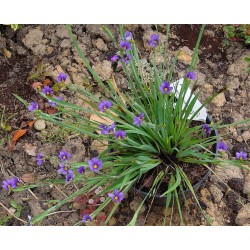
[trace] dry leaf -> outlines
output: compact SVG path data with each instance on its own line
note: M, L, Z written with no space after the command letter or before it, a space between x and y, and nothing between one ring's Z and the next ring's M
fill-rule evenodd
M23 129L19 130L15 131L15 132L11 140L14 142L15 142L21 137L29 130L27 129Z
M47 78L43 81L45 86L48 86L51 82L51 80Z
M96 114L92 114L90 117L90 120L93 121L103 124L105 124L109 125L113 124L113 121L107 117L100 117L100 116ZM101 133L99 128L98 130L97 128L96 132L100 134Z
M124 97L117 86L116 82L115 81L114 75L112 73L112 81L111 81L114 88L117 93L120 97L123 103L126 104L125 98Z
M37 147L29 143L25 143L24 148L25 152L29 155L32 156L36 156L36 151Z
M34 181L34 175L31 173L27 173L29 174L24 174L21 178L22 181L26 183L33 183Z
M3 47L3 52L6 58L10 59L11 57L11 52L4 48Z

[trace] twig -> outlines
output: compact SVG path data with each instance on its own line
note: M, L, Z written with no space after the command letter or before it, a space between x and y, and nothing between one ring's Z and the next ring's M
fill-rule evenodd
M6 207L0 202L0 205L12 216L18 220L26 224L27 224L27 221L24 220L19 218L14 214Z
M69 197L55 185L53 186L63 195L67 198Z
M46 216L48 216L60 213L69 213L77 211L78 210L71 210L69 211L59 211L51 213Z
M39 199L29 188L28 190L35 199L39 200ZM7 171L13 176L15 175L8 169ZM25 185L25 183L20 179L19 179L22 184Z

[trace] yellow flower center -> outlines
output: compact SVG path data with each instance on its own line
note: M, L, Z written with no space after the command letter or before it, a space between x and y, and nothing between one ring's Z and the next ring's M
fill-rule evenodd
M119 134L118 139L121 139L121 136Z
M105 110L108 108L105 106L102 108Z
M66 159L66 156L64 154L63 159Z
M94 164L93 168L95 169L98 168L97 164Z
M11 187L12 186L8 185L8 189L11 189Z
M166 87L165 86L164 91L168 91L168 88Z
M119 199L118 196L115 196L114 199L117 200Z
M63 169L67 171L69 168L68 166L64 166L66 167Z

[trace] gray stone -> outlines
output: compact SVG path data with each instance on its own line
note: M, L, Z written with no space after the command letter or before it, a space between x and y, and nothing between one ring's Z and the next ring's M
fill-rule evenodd
M131 202L130 203L130 209L134 212L136 212L138 208L141 204L141 202L144 200L138 197L135 197L133 201ZM141 208L139 212L139 215L145 212L147 208L145 204L146 203L144 203Z
M37 120L34 124L34 128L38 131L40 131L44 129L45 129L46 125L45 121L43 120Z
M240 226L244 225L245 224L249 224L250 222L250 203L248 203L242 207L239 212L236 218L235 223Z
M94 71L98 74L103 81L105 81L111 78L111 75L113 71L111 66L111 62L106 60L102 61L104 62L97 63L97 64L93 66Z
M64 150L68 151L72 155L70 159L73 162L80 162L84 160L85 156L85 146L84 146L82 141L81 138L75 138L77 139L72 139L67 142L63 147L62 150Z
M108 42L112 41L112 40L106 33L105 31L104 33L103 26L99 24L87 24L86 27L86 31L91 35L97 36L101 36L104 40ZM112 27L108 25L107 25L110 29Z
M250 57L250 52L245 52L245 53L235 60L235 62L230 65L227 72L229 75L237 77L241 77L243 79L247 79L248 75L247 70L248 65L246 61L243 59L246 57Z
M0 49L6 48L6 38L5 38L1 36L0 37Z
M211 193L213 197L215 202L218 203L220 202L223 196L223 194L221 190L216 186L215 185L211 185L209 188L210 192Z
M93 42L93 43L97 48L98 49L102 51L108 51L108 47L107 46L101 38L98 38L98 39Z
M71 40L69 39L66 39L62 40L62 41L60 45L61 48L70 48L71 46Z
M17 45L16 50L17 50L17 54L23 56L27 54L27 50L23 48L25 47Z
M212 101L212 105L213 104L217 107L221 107L226 103L225 94L223 93L221 93L215 97Z
M22 40L23 44L29 49L31 49L34 54L35 55L39 55L41 56L46 54L50 54L53 52L53 48L42 43L43 33L41 30L37 29L31 29L25 36Z
M57 37L62 39L69 38L70 38L70 36L67 29L65 25L58 25L56 29L56 35Z
M240 168L233 165L231 165L227 163L223 163L223 167L217 166L215 167L214 174L212 177L212 179L216 182L221 182L219 181L228 183L228 180L235 178L241 179L243 180L244 178L242 172Z

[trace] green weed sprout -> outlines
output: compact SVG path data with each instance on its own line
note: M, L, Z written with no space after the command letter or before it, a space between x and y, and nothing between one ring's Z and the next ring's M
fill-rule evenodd
M208 98L198 109L194 110L195 104L199 97L201 90L196 93L197 85L196 76L194 71L198 57L198 48L205 26L202 25L189 70L182 83L178 79L175 85L171 84L178 54L174 59L171 65L166 64L166 55L170 25L167 26L165 47L156 33L150 37L149 45L153 53L153 61L150 67L152 77L145 80L143 64L131 33L125 30L122 24L120 28L121 41L117 41L108 28L103 27L118 48L118 52L110 59L114 62L120 61L128 81L129 90L121 94L113 79L103 82L93 69L78 45L70 25L66 25L74 45L88 70L92 74L94 81L105 91L105 96L98 98L92 93L83 87L72 83L66 85L69 90L81 94L86 106L78 106L53 97L53 89L47 86L42 90L41 95L57 105L58 112L52 115L47 114L38 109L38 103L31 103L30 105L19 97L17 98L39 117L70 130L86 135L105 144L107 148L97 156L84 162L70 163L71 154L62 150L59 155L60 163L59 172L65 176L66 182L82 183L83 187L36 217L32 219L32 224L36 224L63 205L78 196L91 193L102 185L103 189L97 194L106 196L106 200L90 214L85 214L79 223L87 223L95 219L99 213L111 202L114 206L105 220L106 225L127 194L136 185L138 190L143 187L143 179L153 176L151 183L148 187L148 191L129 224L134 226L141 207L147 199L154 199L155 195L165 197L165 208L176 205L181 223L184 224L182 216L183 203L181 199L186 199L184 190L190 190L199 207L200 205L193 186L185 171L184 166L196 165L203 166L212 171L211 166L221 166L226 163L249 170L246 152L239 152L235 159L221 159L213 149L219 141L219 135L211 133L217 129L238 124L249 122L250 119L228 125L222 125L218 123L209 124L200 122L194 124L193 120L204 107L215 97L225 89L223 89ZM58 179L16 188L14 191L20 191L33 187L46 185L50 183L64 183L63 179ZM165 59L160 65L156 65L156 54L159 50ZM78 111L95 115L99 119L89 119L80 115ZM44 164L46 156L39 154L37 158L38 165ZM64 73L58 76L58 81L65 81L67 77ZM226 145L220 142L218 150L226 150ZM71 122L64 121L62 114L67 114L67 120L71 117ZM162 192L162 184L164 180L168 180ZM188 95L189 87L194 97ZM85 174L91 171L92 175Z

